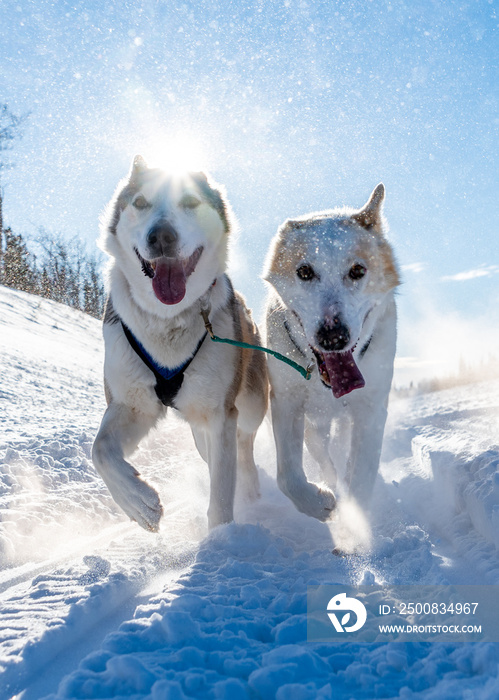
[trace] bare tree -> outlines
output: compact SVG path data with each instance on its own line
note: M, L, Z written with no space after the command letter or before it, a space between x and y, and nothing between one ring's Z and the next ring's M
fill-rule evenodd
M41 253L40 257L42 268L37 270L36 278L40 295L86 312L98 318L102 315L105 298L105 292L102 277L99 271L100 261L95 254L89 255L81 241L74 238L70 241L60 234L53 234L40 227L36 241L37 246Z
M3 251L4 228L3 221L3 199L2 176L2 171L9 166L4 157L4 152L12 148L14 139L21 137L21 125L29 115L27 114L19 116L12 113L6 104L0 104L0 262L2 257Z

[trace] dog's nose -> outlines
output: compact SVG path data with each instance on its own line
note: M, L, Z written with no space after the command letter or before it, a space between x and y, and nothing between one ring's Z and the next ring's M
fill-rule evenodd
M348 327L343 323L339 317L333 317L335 318L325 320L320 326L316 334L316 337L320 348L326 351L341 351L350 342L350 333Z
M164 256L167 257L175 257L178 239L178 234L171 224L165 221L162 221L155 224L149 231L147 235L147 242L151 258Z

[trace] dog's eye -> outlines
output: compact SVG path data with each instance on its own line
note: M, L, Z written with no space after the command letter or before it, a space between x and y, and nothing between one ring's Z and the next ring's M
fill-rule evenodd
M302 264L297 269L297 275L301 280L305 281L309 281L316 277L314 270L311 266L307 264Z
M354 280L358 280L362 278L366 273L366 267L359 263L353 265L349 271L348 275L349 275L350 279Z
M194 209L198 207L201 203L201 202L197 197L187 194L183 196L180 202L180 206L185 209Z
M134 201L133 202L133 206L138 209L141 210L148 208L150 205L143 195L138 195Z

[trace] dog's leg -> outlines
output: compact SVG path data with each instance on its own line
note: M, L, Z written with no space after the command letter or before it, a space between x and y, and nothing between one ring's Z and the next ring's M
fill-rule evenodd
M131 453L157 420L157 416L141 413L124 405L111 402L106 411L92 449L92 459L97 470L106 484L114 500L132 520L134 520L145 529L157 532L162 512L162 507L157 492L142 479L136 469L125 460L125 456Z
M215 415L209 426L207 433L208 451L208 460L210 475L210 496L208 512L208 523L210 528L232 521L236 479L237 451L237 411L235 408L224 413L221 418Z
M359 404L352 402L351 410L352 422L352 430L351 451L347 467L347 480L350 495L355 498L361 507L367 507L373 491L379 466L384 430L387 414L387 410L383 405Z
M260 495L258 471L254 459L253 450L255 434L247 433L238 428L237 435L237 448L238 454L237 477L236 482L238 491L246 498L250 500L256 500Z
M308 482L303 467L304 412L302 407L296 399L285 394L274 394L271 400L272 408L272 420L277 452L277 483L282 492L291 499L299 511L323 521L328 519L335 506L336 500L332 491L320 488L315 484Z
M329 448L331 456L336 468L337 473L345 477L347 470L347 463L350 455L351 435L351 419L350 414L346 413L346 410L336 417L334 421L334 431Z
M326 482L333 490L336 486L337 482L337 473L332 459L329 453L330 431L330 425L331 421L327 419L318 423L306 419L305 430L305 443L310 454L320 467L321 471Z
M206 436L202 430L194 426L191 426L191 431L194 439L195 445L200 455L205 462L208 463L208 448L207 443Z

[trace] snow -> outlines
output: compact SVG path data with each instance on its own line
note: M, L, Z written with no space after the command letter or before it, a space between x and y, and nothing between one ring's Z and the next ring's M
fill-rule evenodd
M274 454L269 422L264 423L257 439L257 456L262 484L262 498L255 504L237 503L236 522L208 533L206 523L208 480L205 465L196 454L188 428L172 415L144 442L133 459L145 477L158 486L166 511L160 534L150 535L128 520L115 505L90 462L90 447L104 408L101 372L103 359L100 323L83 314L52 302L0 287L1 414L0 475L0 698L141 698L179 700L185 698L307 700L338 698L466 699L499 697L499 645L487 643L328 644L306 642L307 586L325 583L358 584L499 584L499 503L499 382L490 382L392 402L370 523L345 501L337 520L329 526L298 513L276 487ZM357 544L357 554L341 557L332 555L333 547Z

